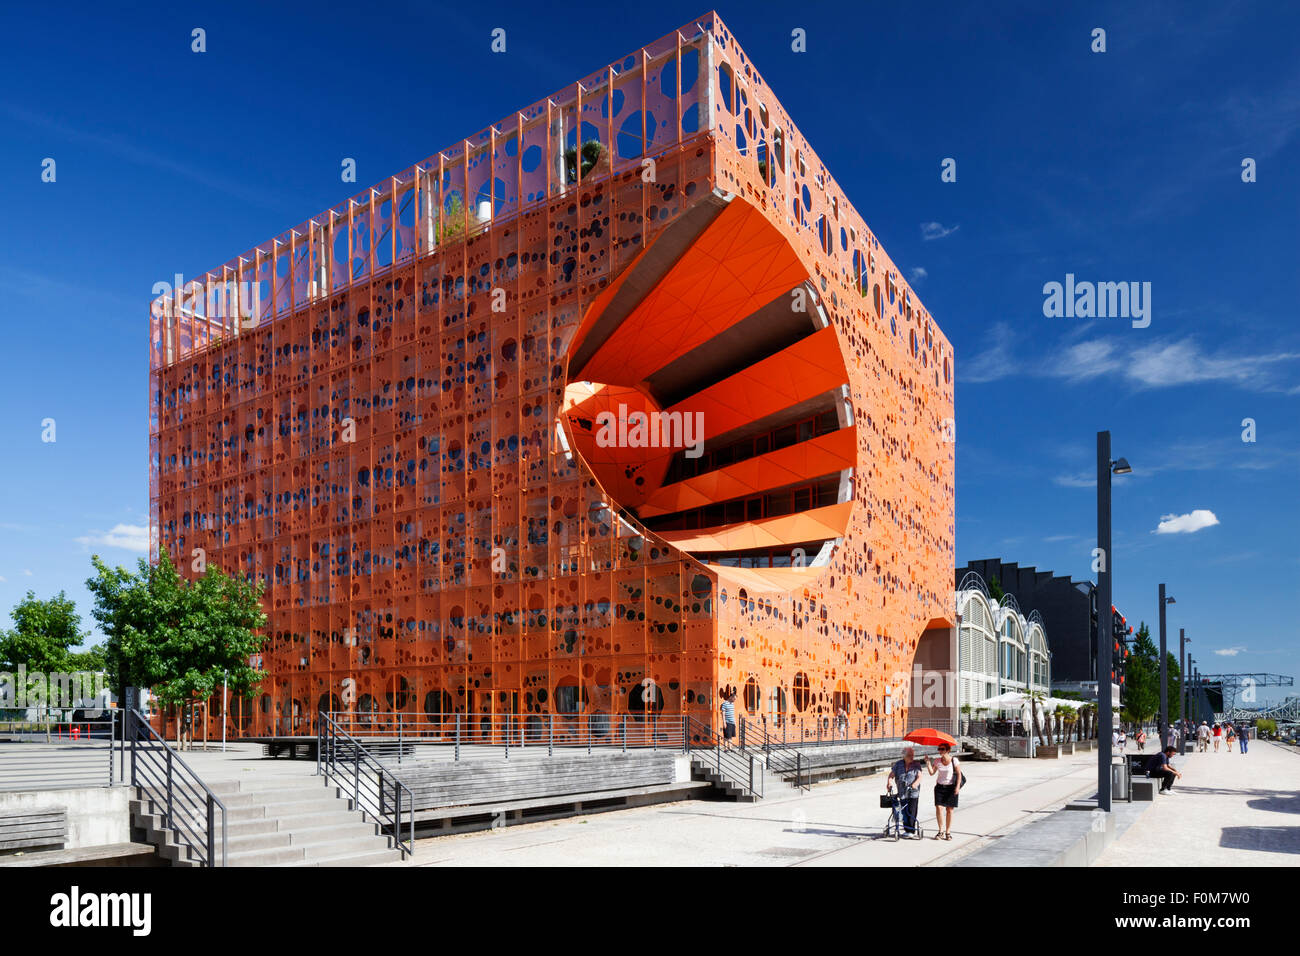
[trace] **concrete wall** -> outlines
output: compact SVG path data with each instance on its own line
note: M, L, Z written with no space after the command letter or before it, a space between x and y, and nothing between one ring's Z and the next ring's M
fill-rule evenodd
M130 842L130 788L123 786L57 790L0 792L0 814L65 807L68 814L68 839L65 846L70 849L98 846L114 843Z
M957 628L928 628L918 642L913 664L909 719L913 726L931 724L943 729L952 729L958 715ZM941 701L936 707L932 700L933 690L925 682L925 674L943 674Z

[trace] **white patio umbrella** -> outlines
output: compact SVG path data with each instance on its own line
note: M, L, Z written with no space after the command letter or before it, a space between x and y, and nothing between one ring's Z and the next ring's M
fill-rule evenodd
M976 708L1018 710L1023 708L1027 703L1028 699L1024 693L1017 691L1010 691L974 703L971 707Z

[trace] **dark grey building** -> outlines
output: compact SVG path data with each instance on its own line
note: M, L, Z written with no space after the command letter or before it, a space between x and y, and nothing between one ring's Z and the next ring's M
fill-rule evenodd
M974 561L956 569L955 582L958 586L967 572L976 571L989 585L995 577L1003 591L1014 596L1021 607L1036 609L1043 619L1048 646L1051 653L1051 674L1053 684L1075 682L1096 681L1096 585L1090 581L1076 582L1067 577L993 558ZM1118 627L1124 619L1116 613L1115 622Z

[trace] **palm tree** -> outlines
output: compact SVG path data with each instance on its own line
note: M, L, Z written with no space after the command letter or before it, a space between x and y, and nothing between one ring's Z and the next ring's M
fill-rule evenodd
M1025 696L1030 700L1033 727L1033 731L1038 738L1042 746L1047 747L1049 745L1045 736L1042 722L1040 722L1039 711L1046 698L1046 694L1040 691L1028 691Z
M1058 706L1057 711L1058 717L1062 722L1064 726L1064 734L1061 740L1073 739L1077 716L1077 711L1075 707L1065 704Z

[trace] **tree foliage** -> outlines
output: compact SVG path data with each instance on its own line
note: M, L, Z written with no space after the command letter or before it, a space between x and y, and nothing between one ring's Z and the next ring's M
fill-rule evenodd
M1123 692L1124 705L1136 722L1146 722L1155 717L1159 711L1160 695L1159 651L1147 625L1143 621L1135 635L1133 647L1125 665L1125 682ZM1167 720L1171 723L1180 717L1178 686L1179 670L1177 657L1167 651L1167 699L1169 710Z
M96 600L93 615L106 636L105 653L110 679L120 694L123 684L150 688L163 703L186 705L212 695L227 674L230 691L252 698L264 674L249 662L260 650L265 636L253 633L267 622L260 604L262 586L224 573L211 564L201 578L191 581L182 578L163 549L155 566L141 558L136 573L122 567L110 568L96 556L91 559L97 574L86 582Z
M27 672L62 673L77 671L95 671L103 669L104 657L101 649L93 647L79 652L72 649L81 647L90 632L81 628L81 616L76 612L75 602L62 591L48 600L38 599L33 591L29 591L10 613L15 625L11 630L0 631L0 671L16 672L19 665L24 665Z

